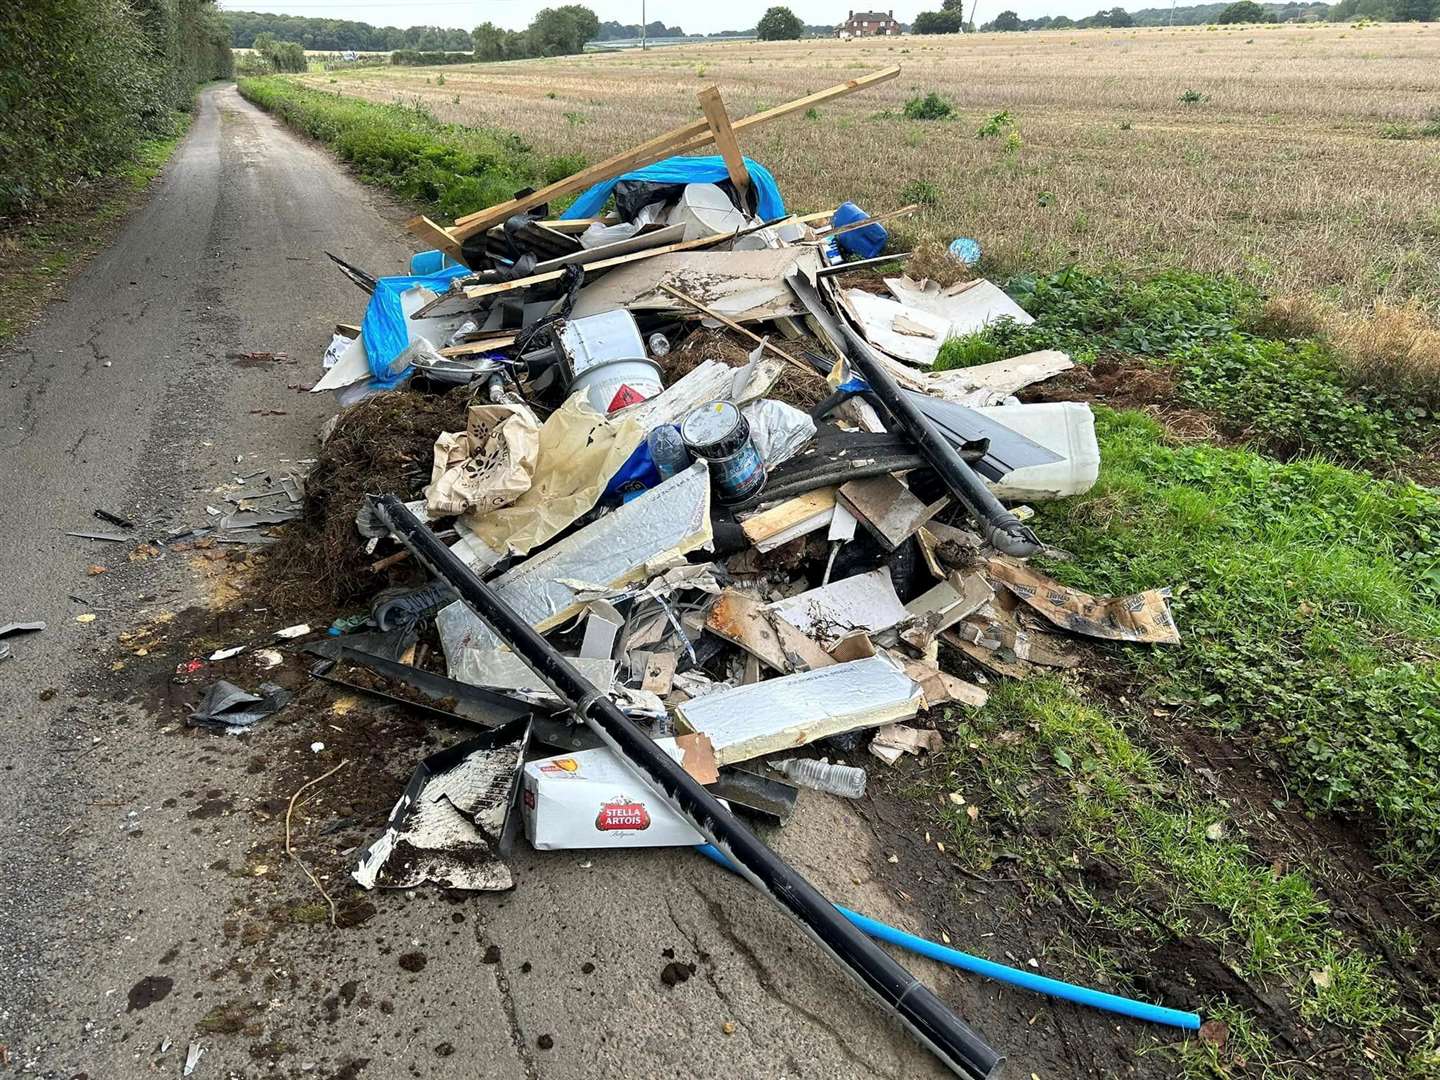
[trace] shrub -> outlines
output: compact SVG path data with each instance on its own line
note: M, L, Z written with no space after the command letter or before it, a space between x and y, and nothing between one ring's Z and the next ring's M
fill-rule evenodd
M912 97L905 105L903 111L905 118L915 120L942 120L952 116L953 108L949 102L932 91L923 97Z
M904 204L916 203L928 207L938 205L941 197L940 189L934 184L928 181L920 180L909 181L900 191L900 201Z

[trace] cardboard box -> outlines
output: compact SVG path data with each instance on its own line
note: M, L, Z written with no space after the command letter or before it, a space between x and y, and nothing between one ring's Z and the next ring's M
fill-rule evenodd
M527 839L538 850L629 847L687 846L705 843L706 839L655 795L609 748L598 748L533 761L524 765L521 801ZM673 738L657 740L657 745L679 763L685 754Z

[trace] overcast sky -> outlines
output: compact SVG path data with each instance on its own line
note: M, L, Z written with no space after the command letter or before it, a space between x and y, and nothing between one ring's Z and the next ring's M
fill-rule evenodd
M523 29L541 7L561 5L565 0L383 0L220 0L220 8L357 20L381 26L439 25L471 29L487 20L510 29ZM726 4L699 5L671 0L646 0L646 20L681 26L688 34L752 28L773 0L732 0ZM1087 15L1102 7L1112 6L1114 0L980 0L980 19L984 22L1006 7L1017 11L1022 17L1031 18L1046 14ZM793 0L787 5L807 24L832 25L842 21L853 6L868 10L869 5L823 0ZM613 20L628 24L641 22L641 0L588 0L587 5L604 21ZM919 11L939 9L939 1L914 3L880 0L873 9L895 11L898 20L909 23ZM1136 0L1131 9L1150 6L1164 0Z

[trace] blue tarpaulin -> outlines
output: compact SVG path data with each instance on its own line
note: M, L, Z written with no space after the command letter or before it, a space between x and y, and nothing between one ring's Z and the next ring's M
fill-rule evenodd
M438 292L445 292L453 278L470 274L468 267L456 265L434 274L419 276L396 276L379 278L363 319L361 329L373 381L378 387L387 388L395 386L408 374L409 367L393 373L388 370L394 360L411 342L408 321L403 311L400 298L402 293L413 287L422 286Z
M729 175L722 157L718 155L696 157L680 156L667 159L597 184L581 194L561 217L567 219L598 216L615 186L622 180L639 181L664 184L717 183L728 179ZM770 221L787 215L784 202L773 175L763 166L746 157L745 162L757 199L757 213L762 220Z

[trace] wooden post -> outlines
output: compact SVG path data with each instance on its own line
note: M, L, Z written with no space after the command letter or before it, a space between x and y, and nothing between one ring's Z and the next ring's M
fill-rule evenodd
M699 92L698 97L716 145L724 160L729 177L739 197L741 209L748 213L750 208L749 203L750 178L727 112L718 87L712 86Z

